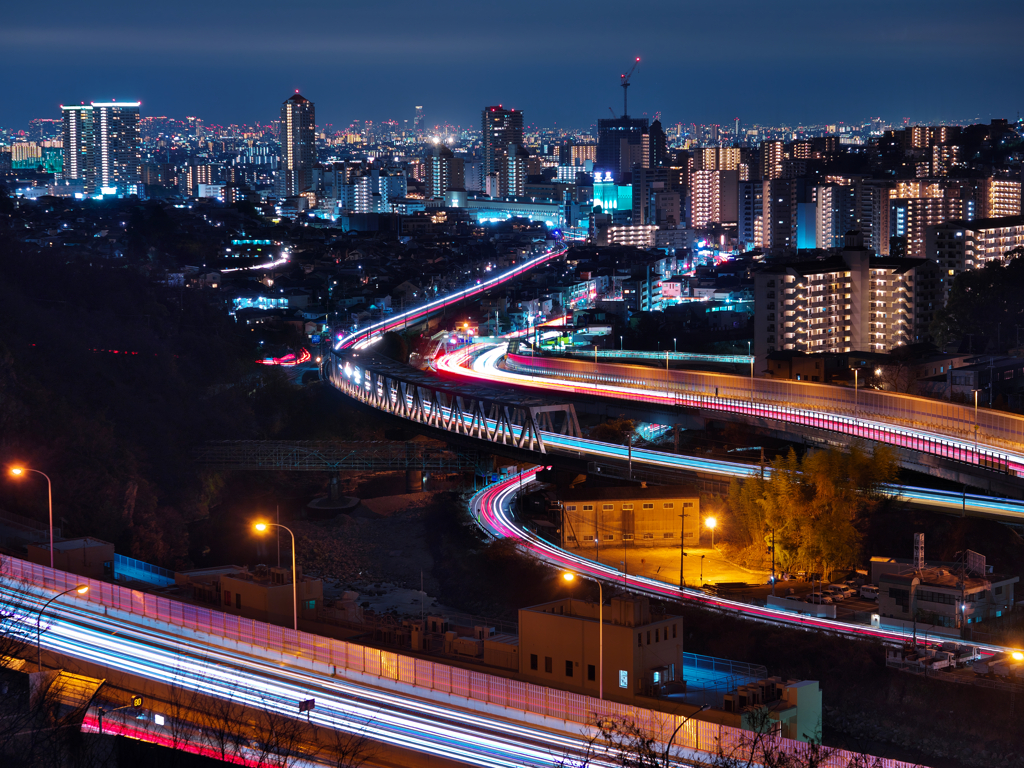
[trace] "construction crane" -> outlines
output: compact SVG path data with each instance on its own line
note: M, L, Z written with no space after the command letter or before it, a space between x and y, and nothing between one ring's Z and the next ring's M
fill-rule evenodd
M622 115L623 118L628 118L628 113L627 104L628 90L631 78L638 66L640 61L638 56L629 72L620 76L620 84L623 89L624 105L624 109Z
M612 115L612 117L617 119L617 117L618 117L614 111L611 107L608 107L609 111Z

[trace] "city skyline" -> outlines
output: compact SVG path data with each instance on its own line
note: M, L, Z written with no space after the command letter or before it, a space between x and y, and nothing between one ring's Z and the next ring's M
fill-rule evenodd
M441 9L400 2L392 15L397 29L383 29L371 8L310 7L317 24L284 31L262 22L261 3L240 19L233 6L202 10L203 23L196 26L190 4L170 19L157 8L106 0L107 15L60 1L53 15L58 23L41 25L29 9L11 8L0 39L12 62L0 124L9 127L58 113L60 105L101 94L142 100L144 115L201 115L212 124L268 122L276 118L274 104L297 89L318 103L319 122L343 126L356 119L413 121L417 104L424 107L427 124L475 125L480 104L502 103L524 111L530 124L585 128L622 107L618 79L637 55L643 60L632 81L630 111L635 117L663 112L663 122L730 123L737 115L744 124L855 122L874 116L921 123L1017 116L1022 91L1013 78L1012 46L1024 24L1024 9L998 3L974 4L969 18L960 18L953 2L886 4L867 1L854 16L796 1L770 6L745 2L708 8L647 3L622 14L611 4L559 9L528 3L509 18L501 9L459 3ZM116 43L119 57L105 55ZM203 85L215 71L215 86Z

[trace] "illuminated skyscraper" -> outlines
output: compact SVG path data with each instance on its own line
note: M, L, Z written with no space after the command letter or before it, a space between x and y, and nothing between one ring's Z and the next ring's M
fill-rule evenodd
M628 184L633 165L647 165L647 157L650 153L649 144L645 139L648 133L648 118L632 118L624 116L620 118L598 119L598 142L594 167L596 172L608 173L617 184Z
M284 197L296 196L313 189L313 168L316 161L315 130L315 109L313 103L297 92L283 103L281 110L281 122L280 135L281 153L277 184L279 196Z
M425 130L425 114L422 106L415 106L415 114L413 127L414 133L421 138Z
M93 107L84 105L70 106L62 106L63 126L63 176L65 180L74 180L83 182L85 194L91 194L93 190L93 152L94 148L93 129Z
M102 194L123 196L141 193L141 164L140 102L92 102L92 115L94 145L93 156L95 189Z
M462 158L457 158L448 147L438 142L434 144L431 153L426 159L426 192L428 198L444 198L446 193L453 190L465 190L465 183L464 162Z
M523 114L520 110L506 109L499 105L484 108L482 115L483 152L483 174L485 178L493 173L500 174L505 171L509 145L523 145Z

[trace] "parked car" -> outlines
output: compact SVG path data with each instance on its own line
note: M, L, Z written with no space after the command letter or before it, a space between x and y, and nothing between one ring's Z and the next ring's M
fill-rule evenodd
M826 595L832 598L833 601L837 601L845 599L846 595L844 588L837 585L827 585L821 589L822 594Z
M789 594L784 597L784 599L789 600L798 601L802 602L803 598L794 594Z
M813 604L832 604L833 600L829 595L816 592L808 594L804 599L805 602Z
M842 591L845 597L855 597L859 594L859 590L855 587L844 583L845 584L838 585Z
M870 600L877 601L879 594L879 587L872 585L865 585L860 588L860 596L865 599Z

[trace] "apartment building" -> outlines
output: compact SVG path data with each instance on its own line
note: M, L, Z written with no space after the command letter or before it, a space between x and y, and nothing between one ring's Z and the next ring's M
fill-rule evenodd
M864 351L881 352L926 338L933 314L941 305L944 286L938 266L929 260L882 257L865 248L859 231L846 234L846 247L827 259L778 265L755 273L755 330L754 351L762 371L771 352L793 350L810 353Z
M1012 251L1024 248L1024 215L972 221L952 220L929 228L926 240L925 258L935 261L946 275L945 285L947 293L956 275L968 270L981 268L993 261L1005 261Z

